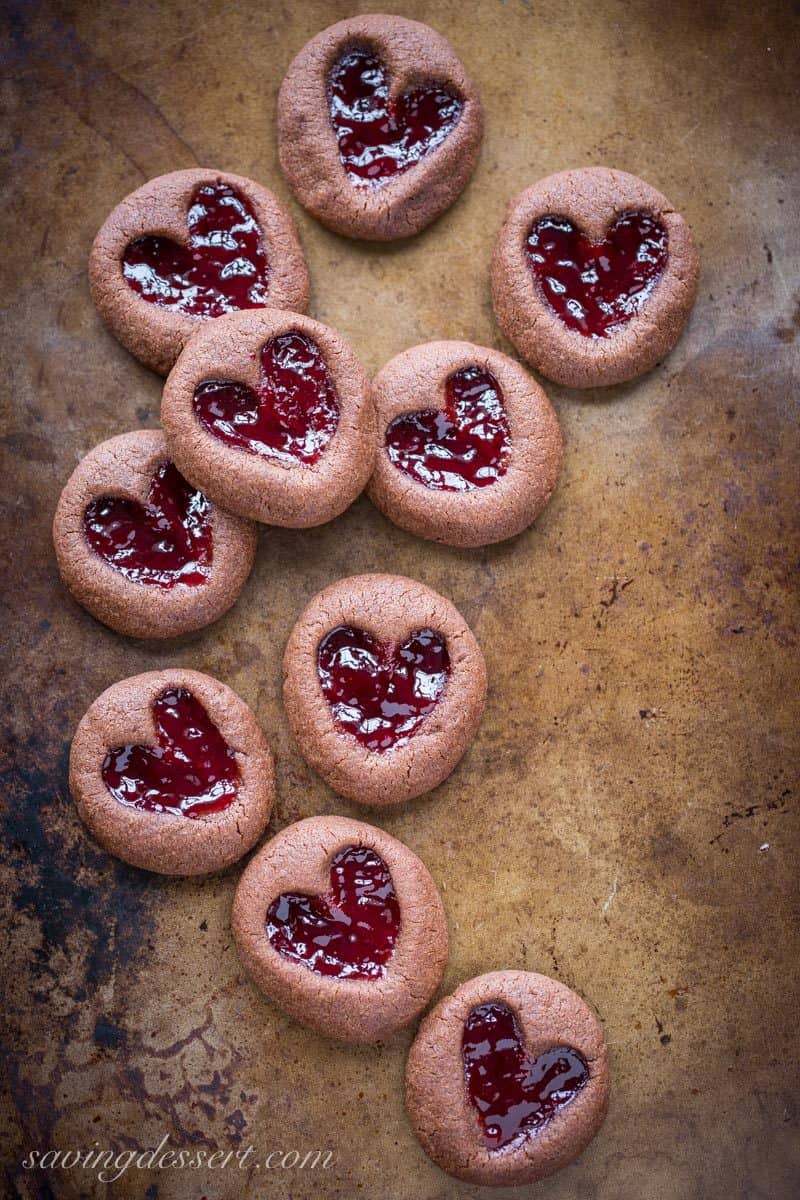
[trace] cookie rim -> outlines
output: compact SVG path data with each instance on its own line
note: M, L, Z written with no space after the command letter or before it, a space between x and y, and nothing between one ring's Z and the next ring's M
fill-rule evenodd
M483 110L477 90L451 43L427 24L391 14L373 13L350 17L325 28L304 44L287 69L278 96L278 148L281 170L298 202L327 227L344 236L379 241L390 241L415 235L450 208L466 186L476 166L483 135ZM463 105L459 121L442 142L411 167L376 189L354 185L345 170L330 119L328 89L330 71L349 46L373 47L384 63L391 79L390 92L392 99L417 83L439 83L458 93ZM311 163L318 195L303 183Z
M146 504L150 484L157 468L165 462L174 462L162 430L141 429L119 434L94 446L78 463L61 491L52 523L53 546L61 579L73 599L101 623L128 637L164 639L201 629L222 617L237 601L249 577L255 558L257 537L255 525L211 503L212 564L205 584L188 586L177 583L169 589L130 580L89 546L83 526L85 512L91 501L107 494ZM98 473L106 475L107 482L97 482Z
M178 469L210 498L228 511L261 523L291 528L306 528L328 522L341 514L362 493L372 471L374 452L374 417L369 380L355 352L338 331L307 316L288 310L267 307L227 314L210 322L190 340L167 378L162 395L161 424ZM318 344L336 389L340 422L317 463L289 465L225 444L202 426L192 409L195 387L206 378L234 379L255 388L261 375L258 357L262 346L271 338L294 330L303 333Z
M232 928L238 955L253 983L276 1004L309 1029L345 1042L370 1043L392 1035L409 1025L428 1004L440 984L448 960L449 948L446 917L439 892L426 865L405 843L374 826L338 815L311 816L285 827L261 848L244 870L237 887L232 910ZM376 980L348 979L320 975L302 964L285 957L270 944L264 928L268 904L284 891L318 894L330 888L330 863L335 854L353 844L374 849L388 866L400 906L400 932L382 978ZM287 862L276 866L275 857L288 846Z
M544 390L519 363L499 351L462 340L437 340L412 346L392 358L371 381L377 423L375 468L366 491L371 501L393 524L420 537L459 547L474 548L512 538L532 524L548 504L557 485L563 465L563 440L557 415ZM401 415L443 406L446 380L457 371L475 364L494 375L502 391L502 404L509 425L510 456L505 473L489 486L465 491L448 491L429 488L391 463L386 447L386 434L392 421ZM424 367L424 377L417 378L417 371Z
M473 741L484 710L487 682L484 658L474 634L452 602L425 585L403 576L378 573L347 577L330 584L311 599L297 619L288 640L283 661L283 698L288 721L301 756L335 792L363 806L378 807L400 804L433 790L452 773ZM335 725L330 707L322 690L317 668L318 647L323 635L342 624L365 630L380 640L401 640L420 628L431 627L446 636L451 669L445 691L420 728L403 743L381 753L371 751ZM414 610L403 611L410 596Z
M269 744L249 705L229 687L210 675L183 667L172 667L128 677L109 686L93 701L78 724L71 745L69 763L69 785L79 816L91 834L107 852L135 867L163 875L188 877L219 872L237 861L253 847L266 829L275 800L275 768ZM156 698L171 687L185 687L198 698L230 747L234 748L241 782L231 805L218 812L195 818L169 813L155 813L127 806L113 798L102 778L101 769L106 753L116 745L157 743L152 707Z
M271 306L306 311L310 300L310 277L293 216L274 192L246 176L206 167L197 167L157 175L124 197L107 216L93 242L89 260L89 281L92 300L106 325L121 344L142 363L165 376L195 331L219 318L196 317L165 308L141 297L126 282L121 265L125 249L132 240L145 235L165 236L185 246L189 237L186 220L192 194L202 183L227 183L248 200L260 225L269 269L268 295Z
M535 972L502 969L468 979L438 1003L423 1020L407 1057L404 1096L408 1118L420 1145L434 1162L454 1177L477 1184L508 1186L535 1182L561 1169L580 1155L597 1134L608 1110L610 1087L607 1039L598 1018L582 997L559 981ZM511 1008L520 1026L527 1052L536 1056L557 1044L568 1044L581 1053L589 1066L589 1079L573 1100L541 1129L504 1149L492 1151L483 1143L475 1110L468 1099L465 1083L462 1046L464 1022L474 1007L495 1000Z
M673 349L687 322L698 291L699 261L690 227L665 196L643 180L624 171L602 167L583 167L562 171L543 178L511 199L494 245L491 274L493 307L499 327L526 361L548 379L564 386L582 389L623 383L650 371ZM525 255L525 246L534 222L549 214L567 217L595 241L605 237L611 224L622 212L645 210L660 220L668 235L667 263L641 311L607 338L589 338L568 328L543 298Z

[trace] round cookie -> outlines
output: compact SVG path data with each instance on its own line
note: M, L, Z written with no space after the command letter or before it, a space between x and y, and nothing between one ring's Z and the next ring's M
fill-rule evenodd
M296 313L264 309L221 317L198 332L181 355L165 384L160 417L176 463L192 482L229 511L268 524L299 528L321 525L342 513L366 487L374 462L374 416L368 380L354 352L335 330Z
M375 469L367 491L372 501L392 522L417 535L456 546L475 547L513 537L529 525L545 507L557 483L564 455L558 419L543 390L518 363L499 352L465 342L443 341L415 346L392 359L373 380L372 389L377 421L377 449Z
M266 305L305 311L309 301L309 277L294 221L275 194L248 178L207 168L176 171L153 179L127 196L109 215L95 238L89 261L90 290L96 307L115 336L139 360L161 374L166 375L186 342L206 321L229 311Z
M252 569L256 547L256 526L218 508L185 480L175 466L161 430L139 430L116 436L98 445L82 459L62 491L53 521L53 540L61 578L76 600L96 618L125 636L162 639L199 629L221 617L236 601Z
M582 999L562 983L535 973L507 970L472 978L439 1003L423 1021L409 1053L406 1070L406 1108L415 1133L426 1153L443 1169L459 1179L482 1185L520 1185L532 1183L566 1166L584 1150L600 1128L609 1102L608 1053L600 1023Z
M304 819L284 829L263 847L244 870L233 903L232 927L240 959L258 988L303 1024L323 1034L352 1042L375 1042L404 1028L423 1010L439 986L448 958L447 926L441 900L427 868L409 848L383 831L363 823L331 815Z
M110 687L95 700L78 725L70 750L69 783L80 817L104 849L132 865L161 874L191 876L222 870L239 859L255 844L266 828L274 801L274 768L271 752L251 709L228 687L207 675L180 667L133 676Z
M299 618L289 638L284 657L284 704L300 753L336 792L362 805L383 806L406 801L436 788L454 769L474 737L483 712L487 684L484 658L473 634L452 603L413 579L376 573L340 580L316 595Z
M674 346L689 316L697 292L699 262L690 228L663 195L630 173L602 168L584 168L551 175L519 194L510 203L494 249L492 271L493 304L498 323L522 356L546 377L567 387L584 388L625 382L653 368Z
M308 42L291 63L281 86L278 102L278 136L281 167L299 203L331 229L348 237L387 241L415 235L448 209L462 192L475 168L483 133L483 113L477 91L450 44L427 25L393 15L373 14L354 16L330 26Z

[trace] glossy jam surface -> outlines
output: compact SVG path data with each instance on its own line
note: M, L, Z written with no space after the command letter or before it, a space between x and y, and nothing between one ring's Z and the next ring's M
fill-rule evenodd
M499 1002L489 1002L473 1008L464 1025L462 1048L466 1087L469 1100L477 1110L484 1141L491 1150L500 1150L528 1134L538 1131L575 1097L589 1080L588 1066L581 1054L569 1047L558 1045L533 1060L526 1053L517 1019L511 1009Z
M197 385L194 395L194 411L201 424L213 435L228 445L290 465L298 463L308 465L318 462L338 427L339 405L335 386L319 347L309 336L298 332L289 332L270 339L261 349L261 376L257 392L244 383L228 380L209 379Z
M203 494L192 487L178 471L173 463L166 463L159 468L152 480L146 505L125 498L104 496L91 502L84 513L84 530L88 543L96 553L131 581L170 589L177 584L196 586L206 583L211 568L213 552L210 503Z
M230 805L237 793L240 777L234 754L198 699L187 688L172 688L164 691L153 703L153 712L158 741L158 746L127 745L110 750L103 761L102 778L109 791L120 803L150 812L180 814L190 818L196 818L221 811Z
M402 94L396 99L390 99L390 84L384 64L376 54L364 48L353 48L342 56L331 71L328 90L331 122L337 138L341 161L352 182L365 186L379 187L417 162L441 143L456 125L461 115L463 104L455 94L439 87L418 88Z
M528 260L545 301L570 329L590 338L608 337L640 311L664 271L667 260L667 232L653 216L645 212L627 212L616 219L603 242L593 243L565 217L547 215L534 225L526 244Z
M248 201L226 183L201 184L193 194L187 216L188 246L163 236L149 235L137 238L126 246L122 262L123 275L131 288L145 300L195 317L214 318L228 312L264 306L267 302L269 270L260 227Z
M397 417L386 430L387 455L395 466L427 487L435 490L466 491L488 486L505 474L510 454L510 436L499 384L489 372L479 367L467 367L451 375L445 383L446 403L442 410L426 410Z
M400 909L388 866L375 851L365 847L351 846L337 853L331 863L329 891L323 895L281 894L271 903L267 912L266 930L270 943L283 956L300 962L321 975L350 979L376 979L381 977L393 952L400 928Z
M429 629L417 630L401 644L383 643L365 631L348 626L339 626L325 635L318 648L318 673L324 695L332 709L337 727L343 732L350 734L371 751L382 752L406 741L414 734L441 697L446 687L450 664L446 641L441 635Z

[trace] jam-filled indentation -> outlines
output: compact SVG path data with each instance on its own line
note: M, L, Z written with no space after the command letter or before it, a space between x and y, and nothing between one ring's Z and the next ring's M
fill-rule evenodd
M202 183L193 193L187 215L188 242L185 246L165 236L147 235L136 238L126 246L122 261L123 275L131 289L148 302L195 317L214 318L229 312L265 306L268 302L269 268L260 226L248 200L227 183Z
M257 389L233 380L207 379L195 387L193 406L197 419L206 430L226 445L289 465L312 465L320 459L335 433L339 422L339 403L335 385L319 346L306 334L294 331L272 337L260 350L261 374Z
M400 931L400 907L388 866L374 850L361 846L350 846L338 852L331 861L329 891L321 896L285 892L271 902L267 911L266 930L270 943L282 956L301 963L318 974L346 979L376 979L381 977L392 954Z
M476 366L468 366L450 375L445 384L446 406L440 410L429 409L400 416L391 422L386 433L387 455L396 467L430 489L450 491L467 491L491 485L505 474L510 456L510 434L500 386L489 370Z
M641 311L662 275L667 263L668 233L654 216L646 212L631 211L621 214L611 226L604 240L594 243L566 217L554 215L545 216L534 224L526 243L527 258L544 300L568 328L590 338L607 338Z
M401 643L384 643L366 631L349 626L339 626L325 635L318 648L317 669L323 693L332 710L339 731L352 735L370 751L383 752L408 741L435 707L445 690L450 669L450 661L446 639L431 629L417 630Z
M222 811L232 803L238 791L240 774L235 755L199 700L184 686L163 691L152 704L158 744L154 746L129 744L109 750L102 765L102 778L111 795L122 804L149 812L174 814L197 818Z
M462 1051L466 1088L469 1101L476 1110L484 1142L491 1151L498 1151L530 1134L535 1134L573 1100L590 1079L588 1065L581 1054L568 1046L556 1046L533 1059L527 1055L515 1013L501 1002L489 1002L473 1007L464 1025Z
M206 497L187 482L172 462L160 466L152 479L147 504L125 498L106 495L93 500L84 512L84 532L91 549L132 582L172 589L175 585L196 586L206 583L211 570L213 551L211 506Z
M351 48L342 55L331 71L328 87L330 118L337 139L340 158L351 181L362 186L380 187L416 163L442 143L460 119L464 103L452 91L440 86L418 87L392 99L387 71L379 56L367 48Z

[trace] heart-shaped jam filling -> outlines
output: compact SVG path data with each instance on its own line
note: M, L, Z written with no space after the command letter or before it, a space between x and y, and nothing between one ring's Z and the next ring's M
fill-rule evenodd
M213 318L232 311L267 305L269 271L260 227L247 200L226 183L201 184L193 194L187 216L188 244L182 245L165 236L148 235L137 238L127 245L122 260L123 275L132 289L146 301L196 317Z
M603 242L593 243L566 217L549 215L536 222L527 240L526 249L528 261L547 304L569 328L587 337L606 338L639 312L663 273L667 260L667 232L653 216L645 212L626 212L616 219Z
M385 65L375 53L365 48L352 48L341 57L331 71L328 90L330 118L338 143L340 159L351 180L356 184L379 187L407 169L442 143L458 122L464 107L459 97L444 88L433 86L413 89L392 100Z
M282 894L272 901L267 911L266 930L270 943L282 956L299 962L321 975L353 979L375 979L381 977L393 952L400 930L400 909L388 866L374 850L359 846L350 846L336 854L331 863L329 892L321 895Z
M485 1144L492 1150L499 1150L525 1135L539 1130L573 1099L589 1080L589 1071L585 1058L568 1046L557 1046L533 1059L527 1055L518 1023L512 1010L500 1002L488 1002L472 1009L464 1025L462 1049L466 1088L470 1103L476 1108Z
M385 751L409 739L435 706L445 690L450 667L446 639L428 628L413 632L402 644L381 642L366 631L342 625L329 632L321 641L318 650L317 667L322 690L332 710L337 727L373 751Z
M393 464L425 486L434 490L467 491L490 485L505 474L510 454L510 436L499 384L487 370L474 366L461 369L450 376L445 384L446 404L443 410L425 410L400 416L389 425L386 435L387 453Z
M176 584L195 586L205 583L210 573L213 551L210 503L202 493L193 488L170 462L161 466L151 480L147 505L122 497L102 496L89 503L84 515L84 531L89 545L102 558L131 581L170 589Z
M240 382L214 379L203 381L195 389L193 404L196 416L207 431L230 446L291 465L297 463L308 465L316 463L326 449L338 426L339 408L337 393L326 363L316 342L305 334L294 331L271 338L261 349L261 376L257 391Z
M234 754L200 702L184 687L166 689L154 702L153 710L158 746L128 745L109 750L102 765L102 779L114 798L125 805L151 812L177 814L196 818L221 811L231 804L237 792L240 776Z

